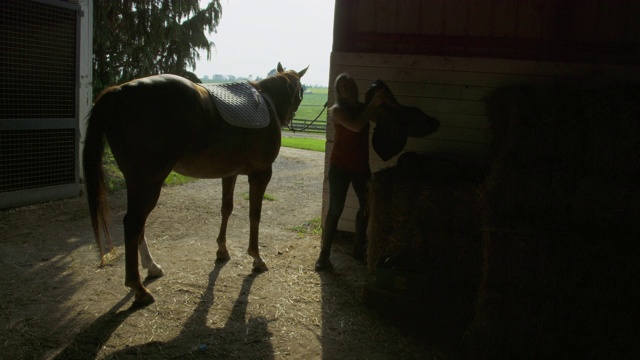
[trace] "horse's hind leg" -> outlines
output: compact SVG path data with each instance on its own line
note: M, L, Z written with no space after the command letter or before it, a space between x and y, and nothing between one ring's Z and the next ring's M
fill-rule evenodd
M256 172L249 174L250 196L250 238L248 250L248 254L253 257L253 270L259 272L269 271L266 264L260 256L259 249L259 227L260 223L263 198L268 184L272 175L272 171L270 167L268 170L261 172Z
M230 257L226 244L226 232L229 218L233 210L234 205L233 200L234 191L237 178L237 176L222 178L222 187L223 191L222 198L221 213L222 219L217 240L218 249L216 253L216 261L219 262L228 261Z
M123 221L124 225L125 239L125 285L136 292L134 304L143 305L152 304L155 300L151 294L141 283L138 265L138 247L144 240L144 231L146 219L156 204L160 194L162 182L152 184L140 184L136 186L127 183L128 200L127 211ZM146 241L143 246L146 247Z
M143 231L142 239L139 244L139 251L142 267L147 270L147 276L151 277L156 278L162 277L164 274L162 269L153 259L149 251L147 241Z

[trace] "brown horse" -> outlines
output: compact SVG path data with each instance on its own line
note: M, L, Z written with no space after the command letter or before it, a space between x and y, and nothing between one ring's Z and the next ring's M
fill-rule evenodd
M210 94L206 89L178 76L158 75L140 79L106 89L97 100L89 117L83 155L84 178L94 234L104 264L108 256L104 252L100 237L101 226L112 249L107 229L108 207L106 200L102 162L105 137L125 179L127 190L127 212L123 220L125 243L125 285L136 291L134 304L145 305L155 301L149 291L142 285L138 268L138 251L143 265L150 277L161 277L164 271L152 260L145 238L145 222L158 200L163 182L172 170L187 176L202 178L221 178L223 186L222 221L217 241L217 262L230 259L226 244L226 230L229 217L233 209L233 194L237 175L247 175L250 186L250 234L248 254L253 257L253 271L267 271L267 266L259 254L258 237L263 196L272 174L272 164L278 155L281 143L281 127L291 121L302 99L301 78L307 69L297 72L283 69L279 62L276 75L251 84L266 101L269 109L269 125L261 128L234 127L223 120Z

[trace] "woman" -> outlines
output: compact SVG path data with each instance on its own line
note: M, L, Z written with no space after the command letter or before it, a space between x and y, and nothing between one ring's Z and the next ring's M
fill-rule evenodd
M316 271L330 270L332 266L329 259L333 240L337 229L338 222L343 210L349 185L352 185L359 203L359 207L356 217L353 256L360 260L364 260L366 245L367 216L366 212L367 202L367 185L371 177L371 172L369 166L369 122L375 122L378 112L383 110L381 105L388 104L394 107L397 103L387 88L376 92L369 103L365 104L358 101L358 89L354 80L344 73L337 77L334 84L336 103L330 109L335 130L334 144L330 155L328 176L329 182L329 206L323 230L321 251L315 266Z

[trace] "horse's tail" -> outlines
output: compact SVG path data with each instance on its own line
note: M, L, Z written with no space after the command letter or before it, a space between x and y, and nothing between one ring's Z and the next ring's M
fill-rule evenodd
M100 229L103 231L111 252L113 247L110 238L108 229L109 221L109 208L107 203L103 164L103 160L105 141L105 128L109 115L112 111L113 107L111 103L113 95L109 90L105 90L99 97L90 113L87 124L83 153L83 169L90 216L95 239L100 252L101 260L101 265L105 265L108 260L109 254L105 255L101 242Z

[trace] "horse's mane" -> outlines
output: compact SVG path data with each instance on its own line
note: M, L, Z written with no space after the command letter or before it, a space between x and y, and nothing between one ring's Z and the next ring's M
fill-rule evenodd
M251 82L252 85L262 92L269 94L277 110L280 110L286 112L291 105L292 107L291 100L293 97L293 93L299 89L294 88L293 79L298 79L297 75L294 71L288 70L262 80L255 82ZM286 126L290 120L285 118L284 114L278 113L279 121L281 122L280 126Z

